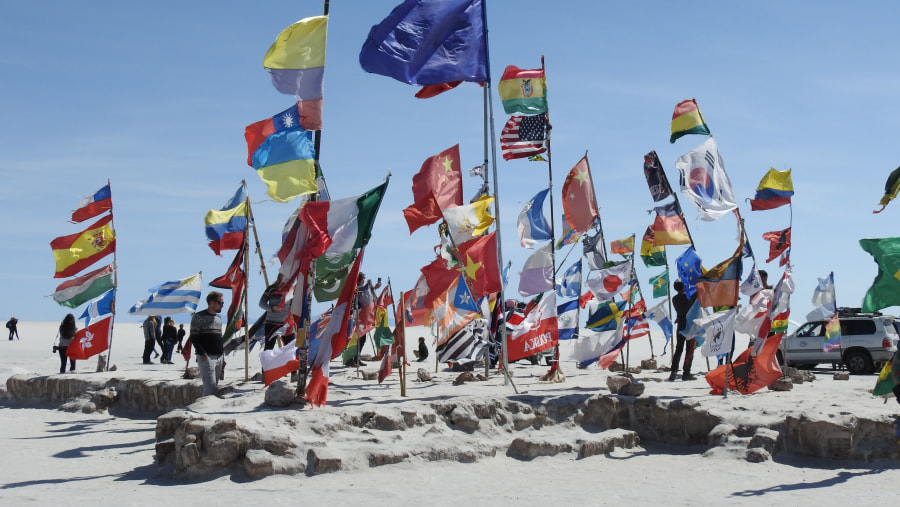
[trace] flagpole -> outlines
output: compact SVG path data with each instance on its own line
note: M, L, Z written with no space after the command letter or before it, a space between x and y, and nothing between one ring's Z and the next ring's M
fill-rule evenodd
M250 208L249 193L245 197L248 211L248 218L250 218L245 225L243 249L244 265L243 310L244 316L243 320L244 334L244 357L245 361L244 382L249 382L249 344L250 340L248 323L249 317L248 295L249 277L249 235L247 230L252 222L252 213ZM268 281L265 269L265 265L262 261L262 255L259 247L258 236L256 240L257 251L261 259L261 266L266 284L268 288ZM254 234L256 237L256 230L254 224ZM246 185L243 179L242 184Z
M547 120L545 124L545 137L547 145L548 163L548 180L550 200L550 205L551 259L553 267L553 278L554 286L552 290L555 290L555 276L557 271L555 259L555 218L553 191L551 141L550 132L552 128L549 122L549 104L544 113ZM543 378L550 381L554 375L558 375L560 370L559 360L560 358L559 349L558 330L557 333L557 341L554 353L554 362L550 370ZM546 84L545 58L543 54L541 57L541 71Z
M488 146L490 146L492 164L495 215L497 219L496 226L498 272L502 273L503 263L500 218L500 202L498 188L497 160L493 108L492 104L488 31L486 2L481 2L483 25L485 56L485 65L487 76L484 87L484 121L487 127L485 131L484 159L486 167L488 163ZM505 384L511 385L515 393L519 393L509 373L509 369L506 325L500 327L502 350L502 363L505 380ZM505 304L504 288L502 282L498 297L498 304ZM486 353L485 362L485 372L489 371L489 361ZM487 179L487 170L484 175Z
M113 335L115 312L115 301L117 294L117 288L118 284L117 275L117 253L115 249L113 252L113 287L114 285L113 299L111 307L112 311L108 338L107 359L105 367L105 371L109 371L109 366L111 359L112 339ZM109 179L107 181L107 185L110 189L110 226L115 237L114 217L112 209L112 198L111 183Z
M398 353L400 381L401 397L407 397L406 388L406 340L405 313L406 309L405 294L402 290L400 294L402 313L400 317L399 322L395 322L395 325L400 327L400 333L398 333L401 343L398 344ZM395 320L397 317L396 307L394 308ZM392 296L392 303L393 301L393 294Z

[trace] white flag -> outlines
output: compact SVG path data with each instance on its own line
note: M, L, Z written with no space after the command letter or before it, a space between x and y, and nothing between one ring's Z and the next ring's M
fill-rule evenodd
M715 140L711 136L701 146L678 158L676 165L680 172L681 190L697 207L701 214L700 219L707 221L713 221L737 208L735 197Z
M633 265L633 258L620 264L601 270L598 275L590 279L585 282L588 288L599 301L609 301L625 289L632 279Z
M732 308L727 310L716 312L709 316L698 319L697 324L703 329L705 336L705 340L701 348L701 354L707 357L720 355L729 353L731 351L734 339L734 325L737 312L737 308Z

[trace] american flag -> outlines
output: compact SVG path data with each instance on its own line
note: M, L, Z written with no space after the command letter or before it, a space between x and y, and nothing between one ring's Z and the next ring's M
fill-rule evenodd
M545 141L547 137L546 131L548 126L546 114L528 116L512 116L506 124L501 133L500 140L502 155L505 160L528 157L542 153L546 151Z

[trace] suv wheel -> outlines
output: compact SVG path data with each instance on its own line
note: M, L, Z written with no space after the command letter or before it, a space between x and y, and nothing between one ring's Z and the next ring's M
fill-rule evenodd
M874 367L871 357L866 352L855 350L846 354L844 358L844 362L849 372L855 375L870 373Z

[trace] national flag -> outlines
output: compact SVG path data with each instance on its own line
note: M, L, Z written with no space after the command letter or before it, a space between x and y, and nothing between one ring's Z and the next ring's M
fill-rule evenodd
M315 151L312 140L312 132L304 130L283 130L269 135L252 154L250 164L267 187L267 194L278 202L287 202L298 196L317 192L315 160Z
M582 240L583 248L583 255L587 261L590 270L598 270L603 268L607 262L603 247L603 238L601 233L598 233L593 236L584 235Z
M281 93L295 96L297 101L300 125L306 131L321 130L324 70L327 33L328 15L305 18L296 22L281 32L264 57L263 65L270 74L273 86Z
M210 210L205 217L206 234L210 247L217 255L221 255L221 250L234 250L243 248L248 222L248 214L249 206L246 200L246 186L242 184L233 197L221 210Z
M579 299L579 306L584 309L590 302L595 300L593 293L587 290Z
M299 348L295 345L296 341L292 339L289 343L279 348L271 350L264 350L260 352L259 357L264 378L264 385L268 386L275 381L290 373L298 370L299 366Z
M566 220L564 214L561 221L562 225L562 233L560 238L557 242L556 247L557 250L560 250L563 246L575 243L581 238L581 234L573 230Z
M55 238L50 244L56 264L55 278L64 278L75 275L104 257L114 252L116 245L116 239L115 234L111 227L112 213L102 218L80 233Z
M550 348L558 344L558 322L557 315L556 294L551 292L544 297L536 307L526 314L525 319L517 325L507 340L507 352L509 362L521 359Z
M710 137L701 146L682 156L677 160L676 165L680 172L680 178L681 190L698 208L701 220L713 221L737 208L737 204L733 192L731 183L728 177L715 139Z
M628 238L616 240L612 241L610 247L610 253L626 256L629 254L633 254L634 248L635 236L633 235Z
M878 239L863 239L859 240L861 248L872 255L878 267L877 275L864 297L861 312L873 312L887 307L900 305L900 237Z
M791 203L791 196L794 194L790 168L786 171L778 171L771 167L760 182L756 192L755 198L750 200L751 210L763 210L774 209L784 205Z
M769 255L766 262L770 262L777 257L785 252L791 246L791 229L790 227L783 230L767 232L762 235L762 239L769 241L770 245L769 250Z
M239 313L242 313L242 305L243 293L246 287L246 275L244 271L244 249L239 249L236 254L226 273L210 282L209 285L213 287L231 290L231 303L226 314L226 321L231 323ZM240 327L235 320L235 328Z
M642 238L640 255L645 267L666 266L667 262L665 246L656 244L655 233L652 226L648 226Z
M388 181L359 196L335 200L307 202L300 211L301 220L309 228L309 237L303 254L304 258L317 258L326 253L338 255L362 248L368 243L376 215L382 201Z
M702 273L701 260L697 255L692 245L685 252L677 258L676 263L677 272L680 279L684 285L685 295L690 299L696 291L696 283Z
M741 235L741 241L733 255L702 274L696 281L696 288L701 306L705 307L728 306L736 306L739 296L740 277L742 270L742 252L743 235Z
M878 210L874 210L873 213L879 213L884 210L887 205L895 198L900 190L900 167L899 167L890 173L885 184L885 192L879 203L882 207Z
M668 296L669 292L669 270L667 269L658 275L650 278L649 281L652 287L652 296L655 298Z
M199 272L186 278L162 283L149 289L151 296L138 302L127 312L132 315L145 315L149 316L168 315L179 313L196 313L201 294L201 273Z
M767 340L770 335L775 335L785 332L788 326L788 319L790 312L790 295L794 292L795 286L792 277L791 269L789 267L785 269L782 277L776 285L767 311L760 325L758 337L755 342L752 354L755 356L761 352L763 347L763 342Z
M651 227L653 234L655 245L659 246L670 245L691 244L691 239L684 220L681 210L677 201L653 208L656 213L654 223Z
M686 339L695 339L697 345L701 345L705 336L702 326L700 324L700 319L705 316L704 311L696 298L694 298L694 301L691 306L685 317L686 326L683 333Z
M391 348L388 344L380 348L381 359L378 374L378 383L382 384L385 379L389 376L392 371L392 359L390 351Z
M546 84L544 69L520 69L511 65L506 67L498 85L498 92L506 114L512 114L516 113L531 114L545 113L547 111Z
M502 157L506 160L529 157L546 152L547 131L549 127L546 113L530 116L511 116L501 131L500 142Z
M547 188L537 193L525 206L520 213L517 220L517 228L521 244L525 248L532 249L540 241L552 240L552 228L543 214L543 205L546 197L551 189Z
M482 83L490 80L490 73L488 68L482 0L404 0L380 23L372 27L360 51L359 60L362 69L368 72L393 78L401 82L420 86L437 85L459 81Z
M649 323L642 317L633 317L628 319L625 334L626 340L631 340L643 337L649 335L650 333Z
M84 360L109 349L110 333L113 317L110 317L93 323L85 328L78 331L66 351L66 356L73 360Z
M748 296L752 296L764 288L759 271L755 261L750 270L746 279L741 284L739 289L741 293Z
M735 359L733 363L723 364L706 375L706 381L712 388L711 394L721 394L727 383L729 389L745 394L749 394L767 386L782 375L776 356L782 336L777 334L770 339L756 341L762 346L757 354L752 353L754 349L748 348Z
M489 333L490 333L488 320L483 318L475 318L453 334L443 342L437 345L435 352L439 362L444 363L454 362L463 365L471 364L484 357L486 348L490 341Z
M455 294L453 297L453 305L460 310L466 310L474 312L478 312L479 308L476 301L472 296L464 276L460 274L460 278L455 290Z
M443 210L444 219L447 225L446 229L453 241L457 245L472 239L485 233L494 222L494 218L489 214L489 206L495 201L493 196L483 196L473 203L453 207Z
M709 135L710 132L700 111L695 99L688 99L677 104L673 113L671 127L670 143L674 143L676 139L689 134Z
M704 335L701 350L703 356L708 357L722 355L731 352L735 336L734 333L734 326L737 313L737 308L732 308L715 312L710 315L697 320L697 325L699 325L703 331Z
M115 289L113 288L105 293L102 297L89 303L82 314L79 318L83 320L84 318L87 326L92 321L94 321L103 316L111 314L115 312L114 306L115 294Z
M474 319L479 317L478 308L475 304L465 280L463 276L459 275L453 284L440 294L436 295L433 305L432 314L437 332L438 345L442 344Z
M607 331L616 329L619 325L624 315L626 307L626 301L612 301L600 303L595 310L588 315L585 327L597 331Z
M430 307L426 307L426 296L429 292L429 288L424 275L420 276L412 290L404 293L403 309L404 317L407 326L414 326L423 325L423 319Z
M601 368L608 368L619 356L621 349L628 342L622 337L623 328L620 326L614 330L599 332L585 331L583 337L576 341L570 358L577 362L579 368L585 368L595 363Z
M562 196L565 218L572 229L580 233L585 232L592 227L595 221L599 216L595 193L589 166L586 154L569 172L562 188Z
M766 316L774 294L773 289L761 289L751 296L747 305L742 306L736 318L735 327L736 331L755 337L760 335L760 329Z
M317 259L315 265L315 280L313 288L313 292L317 301L322 302L332 301L338 298L340 294L340 290L344 283L354 259L353 251L334 255L326 253Z
M304 131L300 124L300 114L297 103L270 118L258 121L245 127L245 139L247 143L248 151L247 165L253 166L253 156L266 140L274 134L293 131ZM243 198L232 202L232 206L226 206L224 209L234 208Z
M670 340L673 334L673 325L669 317L666 306L667 302L663 301L645 311L645 317L655 322L664 333L667 342Z
M417 174L413 176L412 190L414 199L414 203L405 209L404 213L411 233L420 227L431 224L443 219L442 210L463 204L461 167L460 162L459 145L457 144L425 160Z
M823 351L828 352L841 347L841 328L837 313L834 314L825 326L825 335L826 339L823 345Z
M563 277L557 280L556 289L558 297L571 297L578 298L581 293L582 262L580 259L567 269L564 274Z
M833 271L827 276L818 278L817 286L814 290L811 302L815 307L813 311L808 314L808 320L823 320L836 313L835 290L834 286Z
M673 195L668 179L665 174L661 164L655 151L651 151L644 156L644 164L643 169L653 201L658 202L668 197Z
M578 300L574 299L557 306L557 313L559 340L577 339L578 321Z
M379 350L394 343L393 333L388 324L388 317L387 308L375 306L375 329L373 335L373 340L375 345Z
M358 279L363 253L361 249L353 265L329 320L322 331L321 338L314 356L310 348L310 368L312 372L306 395L307 400L316 407L326 404L330 361L340 355L347 345L350 328L350 317L356 284L352 282Z
M522 271L519 272L519 294L524 297L530 296L554 289L554 279L553 244L547 244L536 251L526 259Z
M422 295L418 296L422 302L422 306L426 309L431 309L437 296L447 291L457 280L461 270L455 268L451 268L448 262L445 258L438 256L435 260L420 269L423 279L425 286ZM419 286L417 283L417 291Z
M415 98L424 99L431 98L455 88L460 85L463 81L454 81L447 83L443 83L435 85L427 85L422 87L419 91L415 93Z
M75 308L87 301L96 297L114 287L113 276L115 272L115 264L109 264L79 277L68 280L59 285L52 296L55 301L62 306L70 308Z
M85 220L92 218L112 209L111 192L109 183L95 193L84 197L80 202L77 209L72 212L71 221L75 223L79 223Z
M466 242L458 246L461 267L466 273L467 278L471 281L472 296L478 298L502 290L502 285L497 250L496 231ZM551 289L552 287L552 274L551 276Z
M633 258L623 262L601 270L597 275L587 280L586 284L589 290L594 294L595 298L601 301L608 301L621 292L626 289L632 279L633 269Z
M894 388L897 384L899 375L895 377L893 364L896 359L897 353L892 360L887 361L881 370L877 379L876 384L872 392L873 396L883 396L892 394Z
M301 255L308 239L308 229L299 217L300 209L299 207L289 217L282 231L282 243L277 253L277 257L281 264L277 275L281 277L282 287L286 290L292 284L296 283L301 272L308 275L310 268L310 263L308 259L304 259Z

